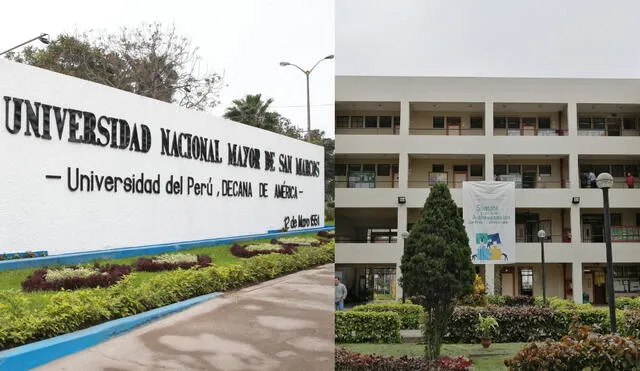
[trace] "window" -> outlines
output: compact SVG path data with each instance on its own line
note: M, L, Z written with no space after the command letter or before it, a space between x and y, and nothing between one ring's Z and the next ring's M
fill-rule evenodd
M507 165L495 165L494 167L494 171L495 175L506 175L507 173Z
M432 172L444 172L444 164L432 164Z
M520 118L518 117L508 117L507 120L507 125L508 129L519 129L520 127Z
M390 174L390 170L391 168L389 164L378 164L377 167L377 175L380 176L389 176Z
M592 118L586 117L579 117L578 122L578 128L582 130L586 130L591 129L592 124L591 119Z
M520 285L521 290L520 294L522 295L533 296L533 270L530 268L520 268Z
M611 165L611 175L615 177L623 177L627 174L624 173L624 165L616 164L618 165Z
M608 173L610 172L610 168L609 165L595 165L594 168L594 172L596 176L602 173Z
M538 167L539 175L551 176L551 170L552 166L550 165L539 165Z
M483 165L470 165L470 176L475 177L479 177L483 176Z
M494 117L494 128L497 129L505 129L506 127L506 118L504 117Z
M348 128L349 126L349 116L337 116L336 119L336 127L339 128Z
M465 174L468 170L468 166L466 165L454 165L453 167L453 171L456 172L465 172Z
M531 125L536 125L536 121L537 121L535 117L524 117L526 118L522 118L522 124Z
M472 116L470 119L470 128L473 129L482 129L483 127L483 117L481 116Z
M448 116L447 119L447 125L460 125L461 123L461 117L453 116Z
M625 176L627 172L628 173L631 173L632 176L638 176L638 165L625 165Z
M592 119L593 124L592 125L593 129L600 130L604 130L606 123L605 125L606 120L605 119L601 117L597 117Z
M508 174L521 174L522 172L521 165L515 165L511 164L509 165L508 166Z
M363 164L362 166L362 170L364 171L368 171L375 172L376 170L376 165L374 164Z
M354 172L361 171L361 164L349 164L348 167L348 171L349 173Z
M346 176L347 170L347 166L344 164L335 164L334 171L335 169L335 175L338 176Z
M623 118L623 128L626 130L635 130L636 128L636 119L634 118Z
M395 126L399 126L401 121L400 116L395 116L393 117L394 125Z
M442 116L434 116L433 119L433 128L444 128L444 117Z
M392 124L392 117L390 116L380 116L379 119L379 127L382 128L391 128Z
M363 128L364 124L363 117L361 116L351 116L351 128Z
M378 117L376 116L365 116L365 128L377 128L377 123Z
M392 164L392 173L394 174L398 174L399 172L399 168L398 164Z
M551 119L548 117L539 117L538 120L538 128L541 129L551 129Z

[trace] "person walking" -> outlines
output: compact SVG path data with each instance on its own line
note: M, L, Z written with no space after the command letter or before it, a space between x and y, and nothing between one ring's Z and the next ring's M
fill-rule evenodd
M344 308L344 300L346 299L347 295L347 291L346 286L342 283L341 282L339 277L335 277L335 309L338 310L343 310Z
M628 172L626 179L626 183L629 189L634 188L635 184L635 179L630 172L629 174Z

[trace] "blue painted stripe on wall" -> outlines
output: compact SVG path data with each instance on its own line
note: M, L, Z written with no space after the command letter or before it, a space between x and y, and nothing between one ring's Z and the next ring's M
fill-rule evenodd
M110 338L153 320L185 309L201 302L218 297L222 293L214 293L201 296L131 316L111 321L82 330L14 348L0 352L0 370L22 371L31 369L65 356L69 355L93 346Z
M335 229L334 225L325 227L304 229L286 232L248 235L236 236L211 239L188 241L133 247L126 247L85 252L52 255L45 257L33 258L16 260L0 261L0 271L29 268L41 267L55 265L65 265L82 263L98 259L116 259L141 256L146 255L153 255L167 252L171 252L200 247L205 247L229 244L242 241L258 239L273 238L304 234L322 231L330 231Z

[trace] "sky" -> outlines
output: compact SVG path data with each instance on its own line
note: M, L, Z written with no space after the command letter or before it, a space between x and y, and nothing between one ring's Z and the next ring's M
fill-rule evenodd
M351 0L336 2L336 75L437 76L531 77L549 77L640 78L640 0L614 0L607 2L600 0Z
M1 9L3 16L0 25L0 50L6 50L44 32L54 38L61 33L73 33L77 31L116 32L123 26L132 27L157 21L167 25L174 24L178 33L191 39L193 45L198 47L205 67L224 75L226 85L221 92L221 104L212 110L212 114L221 116L234 99L242 98L247 94L261 93L263 97L275 99L272 108L306 131L307 124L306 107L306 82L304 73L292 67L281 67L278 62L287 61L308 69L325 56L334 54L334 2L330 0L223 0L201 1L189 0L173 1L111 0L103 2L80 0L24 0L3 2ZM334 60L325 60L310 74L311 128L323 130L333 138L334 68Z

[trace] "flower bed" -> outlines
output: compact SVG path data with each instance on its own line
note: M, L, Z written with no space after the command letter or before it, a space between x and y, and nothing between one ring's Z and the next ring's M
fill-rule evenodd
M335 371L357 371L374 370L413 371L417 370L428 371L433 370L446 371L462 371L471 370L472 362L464 357L460 356L455 358L449 357L443 357L434 361L427 360L422 357L410 357L406 356L400 357L396 357L376 355L365 355L340 348L337 348L335 352Z
M19 303L31 300L30 294L19 292L11 292L7 301L0 300L0 351L36 341L79 330L107 321L132 315L202 295L234 289L253 284L334 261L334 245L331 243L317 248L300 247L295 255L274 254L245 259L236 264L225 266L212 265L201 269L176 270L159 273L139 283L134 283L135 272L123 278L117 285L104 289L94 289L74 291L63 291L55 293L47 305L37 310L21 310Z
M27 292L43 290L74 290L82 288L109 287L120 281L123 277L131 272L131 267L126 265L107 265L101 266L96 264L93 268L78 266L73 266L56 269L38 269L22 283L23 290Z
M188 269L196 266L201 267L205 267L211 264L212 260L209 256L205 255L183 254L164 254L151 258L138 258L135 262L134 266L137 271L145 271L150 272L179 269L177 268Z
M265 243L261 244L245 245L240 245L235 242L230 251L233 255L238 257L247 258L255 256L275 253L284 254L294 254L297 250L297 245L291 244L269 244Z
M291 245L304 246L320 246L320 245L328 242L328 240L323 239L319 239L312 237L286 237L284 238L271 240L271 244Z
M331 239L335 238L335 233L333 233L326 231L321 231L317 233L317 236L322 238Z

